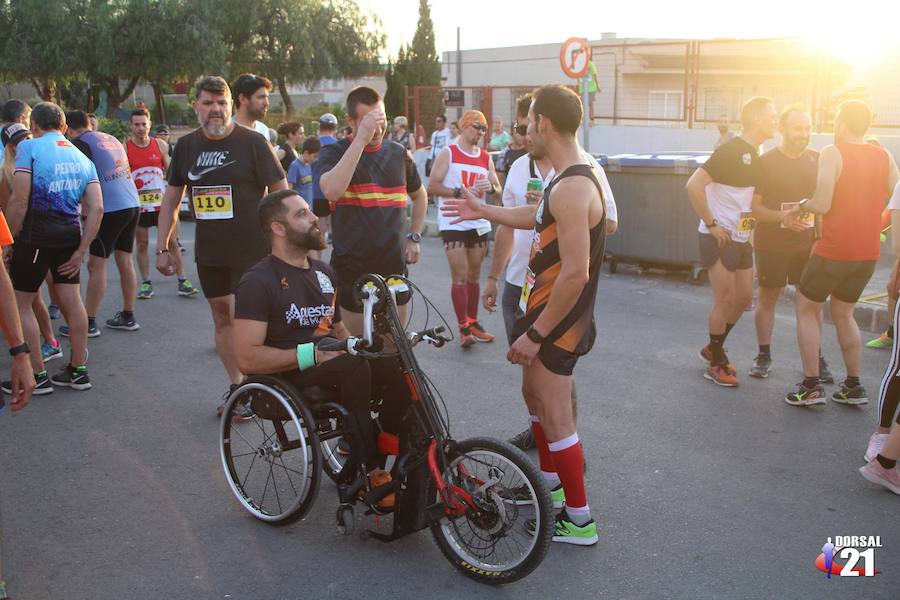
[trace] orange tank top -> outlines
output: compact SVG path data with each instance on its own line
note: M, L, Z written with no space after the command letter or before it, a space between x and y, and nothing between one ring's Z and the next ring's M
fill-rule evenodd
M815 245L814 254L827 259L843 261L865 261L878 260L880 252L881 215L890 192L888 188L888 156L885 149L869 144L838 143L837 147L841 154L842 164L841 172L835 185L831 208L823 217L821 238Z

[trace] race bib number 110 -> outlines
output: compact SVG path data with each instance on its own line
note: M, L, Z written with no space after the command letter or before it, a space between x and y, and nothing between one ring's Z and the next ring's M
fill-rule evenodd
M230 219L234 218L232 188L229 184L220 186L192 186L192 202L196 220L217 220Z

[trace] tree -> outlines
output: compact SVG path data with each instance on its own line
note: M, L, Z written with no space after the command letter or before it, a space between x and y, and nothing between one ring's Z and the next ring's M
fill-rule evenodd
M355 77L377 69L378 55L384 44L384 36L380 31L380 22L362 12L354 0L264 0L257 3L257 10L261 18L252 39L256 42L255 60L258 69L265 73L276 85L283 101L287 118L293 117L294 109L288 90L289 83L300 83L311 87L325 78ZM247 48L242 45L234 49L234 54L241 56L236 63L246 59Z
M433 24L430 14L430 7L427 0L419 0L419 18L417 28L412 43L399 50L397 61L393 64L385 101L389 114L394 115L402 114L405 110L404 91L405 86L441 86L441 67L437 57ZM436 114L443 111L443 102L440 94L421 96L419 110L420 114L429 115Z
M47 0L38 2L34 0L4 0L0 6L0 16L4 33L0 66L5 76L10 79L30 82L39 97L46 101L54 99L57 95L57 82L75 74L76 58L71 52L69 41L73 32L71 16L67 3L62 0Z

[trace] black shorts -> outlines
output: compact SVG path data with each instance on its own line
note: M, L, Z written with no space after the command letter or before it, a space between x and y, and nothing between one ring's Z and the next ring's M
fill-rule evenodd
M407 271L404 268L402 273L384 273L377 269L368 270L363 273L359 273L346 269L342 269L339 265L332 262L331 266L338 278L337 286L338 294L338 300L342 310L347 310L356 313L361 313L363 309L362 305L355 300L354 289L354 284L360 276L369 273L377 273L385 277L397 274L406 275ZM398 305L405 305L411 299L411 295L404 299L398 299Z
M226 296L233 294L238 284L246 269L236 269L225 266L206 266L197 264L197 271L199 282L205 298L216 298Z
M21 242L16 242L13 247L12 259L10 265L10 276L15 290L23 292L34 293L38 291L42 284L48 271L52 274L53 281L57 284L80 284L80 271L72 277L67 277L59 273L58 268L71 257L77 246L73 246L65 248L44 248Z
M727 271L733 272L737 270L749 269L753 267L753 250L750 242L736 242L729 239L725 246L720 248L715 238L710 234L699 233L699 240L700 260L702 268L709 269L720 259Z
M808 262L799 285L799 291L807 298L815 302L822 303L830 296L847 303L856 303L867 285L875 269L876 261L842 261L827 259L817 255L813 255Z
M755 251L755 258L760 287L776 289L785 287L788 283L795 285L799 283L810 256L810 249L784 252L778 251Z
M139 208L135 207L118 211L104 213L97 236L91 243L89 252L93 256L104 258L108 258L114 250L129 253L133 251L135 231L138 222Z
M571 376L578 360L580 356L558 347L552 343L543 343L540 348L537 355L543 365L551 372L558 375L567 376Z
M158 227L159 212L157 211L155 212L144 212L140 213L138 224L139 227L145 228Z
M462 245L466 248L485 247L488 242L488 234L479 235L477 231L473 229L464 231L452 230L441 231L441 235L445 248Z

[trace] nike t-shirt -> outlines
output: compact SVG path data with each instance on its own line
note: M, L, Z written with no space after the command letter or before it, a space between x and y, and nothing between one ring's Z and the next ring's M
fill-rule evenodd
M267 140L251 129L236 126L225 139L211 141L199 128L179 140L168 173L168 184L175 186L186 186L196 224L196 263L203 266L219 266L243 271L264 257L269 252L269 245L260 228L257 215L258 205L267 188L284 178L284 172Z

